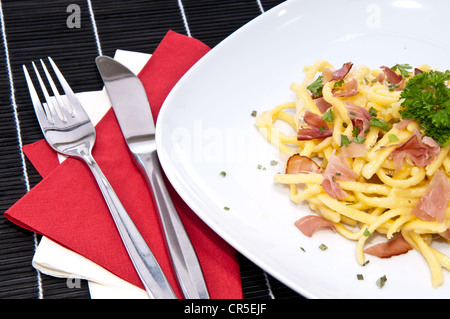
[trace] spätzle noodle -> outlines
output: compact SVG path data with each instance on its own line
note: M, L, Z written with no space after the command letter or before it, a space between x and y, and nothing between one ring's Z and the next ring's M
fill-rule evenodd
M321 60L304 68L304 82L295 82L289 87L295 94L295 100L277 106L258 115L256 124L262 135L281 152L290 156L296 154L307 157L320 165L321 172L278 173L274 177L274 182L286 185L287 193L294 203L307 202L315 213L333 224L337 233L347 239L355 241L357 262L363 265L366 260L365 246L371 236L378 232L387 242L401 236L411 248L421 253L429 266L433 288L443 284L443 269L450 269L450 258L431 246L437 240L445 242L448 238L450 222L450 209L446 201L445 217L428 219L416 214L415 210L432 186L433 177L440 173L447 182L450 169L450 146L433 146L437 151L430 156L425 164L418 164L407 155L397 159L395 155L414 139L414 134L425 143L430 143L424 137L424 132L419 122L402 119L400 114L401 106L400 94L409 76L401 73L399 69L381 67L377 69L346 64L339 70L326 61ZM351 178L344 178L339 171L332 178L328 176L333 156L339 158L351 171ZM279 126L280 121L298 133L292 136L281 131ZM392 83L388 72L395 72L402 82ZM416 72L429 72L431 67L425 65L417 67ZM325 185L331 185L339 191L335 193ZM314 128L314 121L322 126ZM360 113L361 108L366 111Z

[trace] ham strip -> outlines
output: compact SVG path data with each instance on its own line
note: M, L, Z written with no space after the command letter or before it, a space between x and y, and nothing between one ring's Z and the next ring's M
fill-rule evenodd
M413 248L407 243L402 236L398 236L397 238L372 246L364 250L365 253L381 258L388 258L406 253Z
M353 63L351 62L346 62L348 63L344 63L344 65L339 69L331 73L332 79L332 80L339 81L343 80L345 77L349 72L353 65Z
M297 140L309 140L317 138L324 138L332 136L333 130L329 128L325 122L320 115L313 113L309 111L305 111L304 120L307 125L302 127L298 131L297 136Z
M419 131L415 128L411 137L404 143L391 153L390 157L393 159L397 170L401 169L402 164L405 157L408 156L412 160L415 165L420 167L424 167L432 162L440 152L440 147L432 138L425 136L422 140Z
M334 225L330 222L319 216L312 215L308 215L308 216L303 217L296 221L294 224L304 235L310 237L320 228L328 227L329 228L334 231L336 231Z
M399 122L400 123L395 124L395 127L399 130L401 130L405 128L411 123L415 121L416 120L410 119L404 119Z
M423 195L412 209L412 213L422 220L429 221L435 220L442 223L445 218L447 208L450 197L450 184L446 176L442 171L438 170L434 175Z
M347 146L343 145L341 148L342 154L343 156L352 158L361 157L365 156L367 153L367 149L365 143L360 143L352 142Z
M386 66L382 66L379 68L381 68L388 79L390 83L395 84L393 85L399 84L402 80L403 79L401 75L398 74L390 68Z
M347 165L344 161L346 159L340 160L342 159L334 154L332 154L329 159L327 166L323 175L322 186L325 191L332 197L336 199L342 199L347 197L347 193L343 190L342 190L336 180L355 181L358 175L351 169Z
M354 125L358 127L359 129L358 136L360 136L365 137L366 133L366 132L370 127L370 123L369 125L370 120L372 117L370 113L364 108L353 104L349 102L346 102L346 106L348 111L349 118L350 117L354 123Z
M315 162L310 158L306 156L302 156L298 154L293 154L288 160L286 166L286 174L290 174L311 173L320 173L322 172L322 168Z
M357 80L353 78L352 80L343 83L339 88L340 89L334 89L333 92L333 97L348 97L353 96L359 93Z
M320 111L322 114L326 112L332 105L332 104L326 101L323 97L318 97L320 98L315 98L314 101L317 107Z

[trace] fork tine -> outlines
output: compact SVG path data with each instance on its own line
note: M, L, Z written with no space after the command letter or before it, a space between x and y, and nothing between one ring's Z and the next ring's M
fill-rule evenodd
M46 66L42 59L40 61L45 74L49 84L53 93L53 95L56 100L58 105L61 112L61 119L65 122L67 122L68 117L72 116L71 115L67 113L71 113L71 107L69 111L69 109L66 104L63 100L57 88L55 83Z
M44 111L43 105L41 103L39 97L33 84L31 78L25 65L23 65L23 69L25 76L30 95L35 112L36 115L40 124L44 124L46 119L49 123L54 124L53 119L51 118L49 110L47 109Z
M32 62L32 66L34 70L35 74L37 78L43 94L46 101L46 103L43 103L43 106L47 115L48 120L52 122L53 125L54 123L54 115L58 116L59 115L58 111L49 95L45 85L36 66L34 62Z
M77 112L84 111L84 110L81 104L73 91L63 75L51 57L47 57L64 91L67 98L72 109L72 114L75 114Z

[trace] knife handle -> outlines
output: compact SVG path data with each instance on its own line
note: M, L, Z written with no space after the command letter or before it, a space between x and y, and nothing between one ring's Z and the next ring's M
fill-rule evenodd
M147 182L152 190L153 199L157 206L160 216L161 222L165 235L173 266L182 290L185 297L189 299L209 299L209 295L200 265L197 256L183 224L173 203L163 178L162 172L156 150L147 153L135 154L135 158L142 169L146 178Z
M177 298L162 270L153 254L131 219L108 181L92 156L89 154L83 157L91 170L97 182L107 204L120 235L132 262L150 298L159 299L175 299Z

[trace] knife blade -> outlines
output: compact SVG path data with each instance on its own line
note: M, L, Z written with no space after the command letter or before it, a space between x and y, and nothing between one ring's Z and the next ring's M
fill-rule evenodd
M96 60L97 67L104 83L112 104L113 109L126 142L138 167L145 178L151 190L153 200L158 209L162 227L164 232L173 267L183 293L186 298L201 299L209 299L209 294L204 280L203 273L196 254L185 228L171 199L163 178L162 171L157 154L155 135L155 125L145 89L139 78L125 66L108 56L98 56Z

